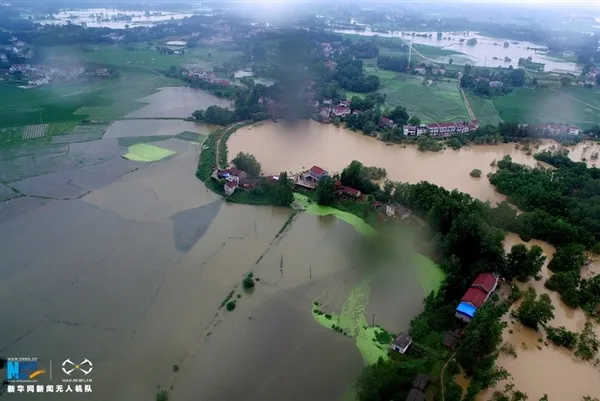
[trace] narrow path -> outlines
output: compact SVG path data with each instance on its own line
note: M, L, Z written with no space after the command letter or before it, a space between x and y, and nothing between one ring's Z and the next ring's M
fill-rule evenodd
M472 110L467 97L462 87L460 87L460 80L458 84L459 85L459 89L460 91L464 102L471 120L476 120L476 117Z
M553 88L551 88L549 89L560 94L564 96L572 99L582 104L592 108L596 110L600 111L600 107L595 106L588 103L580 100L572 96Z
M444 380L444 376L445 370L449 362L455 357L456 353L456 351L455 351L446 362L442 368L440 373L440 377L442 401L445 401L445 397Z

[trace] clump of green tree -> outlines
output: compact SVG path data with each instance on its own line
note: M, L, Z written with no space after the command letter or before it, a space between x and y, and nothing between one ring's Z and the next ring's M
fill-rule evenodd
M423 135L417 138L417 146L420 152L424 152L429 151L436 152L443 151L444 147L443 143L428 136L423 136Z
M293 189L293 184L286 172L281 172L277 180L273 180L269 178L261 177L250 190L238 190L231 196L227 198L228 201L242 203L262 205L289 206L294 202Z
M374 193L378 191L379 187L368 178L368 171L364 168L363 164L356 160L353 160L342 172L340 178L341 183L345 186L348 186L357 189L366 194Z
M363 169L364 175L366 179L375 180L375 181L380 180L386 177L387 176L387 172L385 168L378 167L374 166L364 166Z
M548 340L556 345L564 347L571 350L575 349L578 341L578 337L577 333L572 332L568 330L563 326L555 328L556 327L546 327L546 332Z
M504 276L506 279L510 280L515 276L519 281L524 282L529 278L538 275L546 259L546 255L544 257L542 248L536 245L533 246L528 250L526 246L522 244L513 245L506 259L506 266Z
M475 178L479 178L481 177L482 171L479 169L474 169L470 172L470 176Z
M255 287L255 281L253 277L253 273L251 271L242 281L243 288L246 290L249 290Z
M509 155L497 163L498 171L490 177L490 181L500 193L507 195L524 213L519 216L521 236L525 239L536 238L549 242L559 247L574 244L582 244L588 249L600 242L600 168L589 168L583 163L572 162L565 156L543 152L535 155L536 159L552 164L557 169L531 168L513 162Z
M336 187L334 178L330 177L324 177L320 179L315 190L315 194L314 196L315 200L319 205L326 206L331 206L334 202L336 198L335 191L336 191Z
M540 325L545 327L548 322L554 318L554 307L549 296L545 293L540 295L539 299L537 299L535 290L530 287L524 295L521 303L515 313L515 318L521 322L524 325L537 331Z
M590 321L586 322L583 330L580 334L578 343L575 352L575 356L584 360L589 361L593 360L596 356L600 347L600 342L597 337L594 331L594 325Z
M236 156L232 161L235 166L239 169L247 173L249 177L256 177L260 176L261 170L261 165L256 159L254 155L247 153L243 152L239 152Z

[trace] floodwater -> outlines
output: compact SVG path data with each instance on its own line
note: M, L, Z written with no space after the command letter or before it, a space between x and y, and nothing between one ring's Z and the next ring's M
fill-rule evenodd
M466 54L470 59L470 63L475 65L493 67L501 66L507 68L511 65L517 69L519 58L532 57L532 61L545 63L545 71L579 72L580 68L574 63L557 61L546 57L546 52L536 52L530 48L546 48L529 42L520 42L514 45L511 40L481 36L469 31L469 34L444 32L444 40L437 40L437 32L418 32L418 34L432 34L431 39L417 36L411 36L411 32L405 32L404 37L401 32L383 33L369 31L361 32L346 30L339 30L335 32L350 34L356 34L366 36L400 37L408 43L412 40L414 44L421 44L433 46ZM466 41L472 38L477 39L478 43L474 46L467 45ZM446 63L451 56L455 60L458 55L452 55L439 59ZM504 42L510 42L508 49L503 47ZM505 62L505 57L511 58L511 62ZM463 43L459 43L461 39L465 39Z
M248 152L256 156L262 167L265 174L277 174L282 171L296 173L316 165L332 172L340 172L353 160L358 160L365 165L382 167L387 170L387 178L393 180L414 183L425 180L444 187L449 190L456 189L470 194L477 199L499 202L505 199L487 180L486 175L496 169L489 164L495 160L499 160L508 154L517 162L532 166L536 165L537 161L523 151L515 148L514 144L487 145L475 146L458 150L447 149L442 152L420 152L415 146L391 145L332 124L322 124L312 121L304 121L292 126L275 123L265 123L258 126L242 128L232 135L228 141L230 158L233 158L240 151ZM468 174L474 169L482 170L482 178L473 178Z
M506 369L513 376L509 381L515 384L515 388L526 393L531 400L536 400L547 394L550 400L579 400L588 395L594 397L600 397L600 367L595 367L590 363L576 359L572 353L564 348L545 343L545 333L537 332L525 327L507 315L505 319L508 323L508 328L504 332L503 341L513 343L517 352L517 359L502 353L498 360L498 364ZM546 289L543 284L551 275L546 266L556 249L547 243L535 240L525 243L515 234L509 233L505 241L506 250L509 251L512 245L522 243L530 247L534 245L540 246L548 258L542 270L543 279L539 281L531 280L526 284L516 282L523 290L530 286L535 288L538 294L547 293L550 297L555 308L555 318L548 324L554 327L563 326L572 331L581 332L586 321L584 313L579 309L575 310L568 307L561 302L558 293ZM590 266L582 271L582 276L600 273L600 262L596 257ZM494 390L502 390L506 382L501 382L496 387L485 392L478 397L478 401L488 400ZM595 331L600 337L600 325L595 325ZM458 376L458 382L463 385L468 382ZM512 309L519 307L517 302ZM551 378L562 378L555 381ZM540 343L539 338L544 340Z
M104 135L103 139L137 137L162 136L173 136L188 131L197 133L206 134L214 130L213 126L201 123L188 121L176 120L154 120L150 119L136 120L121 120L113 122L108 128Z
M186 118L191 116L194 111L201 109L205 109L212 105L223 107L231 107L232 103L228 100L213 95L208 92L196 89L185 87L167 87L160 88L158 92L152 94L136 100L141 103L148 103L145 106L128 114L125 118L156 118L169 117Z
M114 29L125 29L127 25L132 27L137 26L151 26L161 21L176 20L192 16L194 14L186 13L178 13L162 11L153 12L153 15L145 15L144 11L125 10L98 8L97 9L67 10L63 10L58 13L53 14L54 19L50 19L37 21L41 24L67 24L69 20L73 24L80 25L84 24L89 27L102 27ZM119 14L132 17L130 21L98 21L98 16L102 19L110 18Z
M393 331L406 330L410 318L419 311L424 294L410 265L399 258L374 260L369 242L349 224L332 216L314 216L301 211L283 233L279 233L291 213L289 209L229 204L205 188L194 176L200 145L175 138L153 144L176 151L175 155L153 163L130 162L120 157L117 128L129 134L142 131L151 136L150 124L161 125L164 120L115 122L104 139L86 143L88 147L101 148L113 152L89 167L54 171L15 183L27 195L2 203L0 226L2 275L0 281L0 353L9 357L34 356L44 363L52 360L54 384L65 377L58 366L66 359L92 361L93 394L85 394L89 400L152 400L158 388L170 389L170 399L243 400L285 399L327 401L341 398L354 383L364 362L354 340L318 325L310 314L314 299L327 299L332 312L339 311L351 289L367 275L376 274L372 292L387 291L395 302L407 307L395 308L374 296L367 313L377 315L377 321ZM240 280L251 270L259 278L253 291L244 292ZM237 306L231 313L219 307L231 291ZM47 394L43 398L51 401L64 396Z

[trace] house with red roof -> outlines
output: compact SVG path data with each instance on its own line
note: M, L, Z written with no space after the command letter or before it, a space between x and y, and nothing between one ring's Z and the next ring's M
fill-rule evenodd
M395 125L393 120L385 117L381 117L379 121L380 126L381 126L385 128L391 128Z
M237 187L238 186L236 181L227 181L224 186L224 191L226 196L231 196L234 192Z
M315 166L312 167L301 176L303 176L302 178L309 181L313 181L315 182L329 175L329 173L325 170L315 165Z
M485 302L489 299L498 286L499 282L499 277L497 274L487 273L483 273L478 275L470 287L463 296L456 310L455 317L467 323L471 321L475 315L478 309L482 307Z
M351 112L350 108L346 106L342 105L339 105L334 107L332 112L335 116L342 117L350 114Z

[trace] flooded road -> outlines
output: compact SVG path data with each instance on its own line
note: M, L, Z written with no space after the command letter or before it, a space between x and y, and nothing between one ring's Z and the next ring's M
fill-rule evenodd
M475 146L458 150L447 149L441 153L421 152L415 146L391 145L346 129L329 124L322 124L312 121L302 121L291 127L276 123L265 123L258 126L241 128L228 140L229 154L232 158L240 151L248 152L256 156L266 174L278 174L281 170L296 173L316 165L333 172L341 172L354 158L365 165L382 167L387 170L387 179L414 183L425 180L444 187L449 190L456 189L470 194L477 199L499 202L505 199L487 180L486 175L496 169L489 164L495 160L499 160L508 154L517 162L532 166L538 162L524 151L516 149L514 144L488 145ZM474 169L482 170L482 178L473 178L468 174Z

